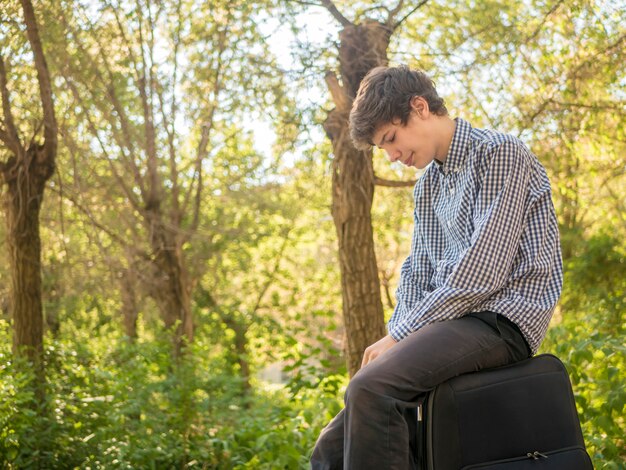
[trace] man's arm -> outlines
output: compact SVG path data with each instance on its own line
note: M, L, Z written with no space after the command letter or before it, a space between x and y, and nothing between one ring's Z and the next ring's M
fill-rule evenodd
M530 180L530 157L519 143L507 141L499 144L493 149L490 162L474 207L474 228L469 247L465 252L444 285L434 291L427 293L411 312L394 324L390 334L398 341L425 325L437 321L461 317L475 306L495 293L507 282L518 248L524 225L525 203Z
M397 330L397 325L403 322L413 309L424 297L429 288L429 284L433 274L433 268L428 257L421 233L420 221L417 215L417 211L414 211L414 228L410 253L401 267L399 283L396 292L396 298L397 302L392 316L387 325L389 334L398 342L401 338L395 337L393 332ZM417 203L418 199L429 198L428 189L424 187L423 181L419 181L414 190L414 199Z
M404 262L401 268L399 284L396 293L397 302L392 316L388 324L389 334L367 348L364 352L361 368L384 353L398 342L390 333L395 330L395 325L402 322L404 318L423 297L427 291L429 283L433 273L433 269L427 255L420 231L420 225L416 210L414 212L414 228L410 253ZM416 185L414 192L414 200L425 197L424 193L423 180Z
M414 231L410 255L406 259L401 268L400 279L396 294L397 302L392 316L388 323L389 334L367 348L364 352L361 367L363 367L393 347L401 339L395 339L391 333L396 329L396 325L402 322L412 309L426 294L428 286L433 270L426 253L425 247L419 234L419 223L415 215Z

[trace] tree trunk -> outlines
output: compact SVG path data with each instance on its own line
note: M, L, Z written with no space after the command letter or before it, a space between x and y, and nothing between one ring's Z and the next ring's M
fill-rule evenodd
M37 378L35 392L40 403L44 402L43 325L41 256L41 243L39 231L39 215L46 181L51 177L54 171L57 148L57 129L50 77L39 34L37 22L31 0L21 0L28 41L32 49L43 115L43 144L37 143L38 135L32 136L30 145L26 147L22 144L12 111L7 70L0 54L0 90L3 114L0 127L0 138L6 145L11 155L6 162L0 162L0 182L8 187L3 198L7 227L7 241L11 274L11 286L10 301L14 326L13 343L14 355L27 357L34 365Z
M155 277L156 283L153 292L159 306L163 320L167 329L174 329L174 340L175 354L179 356L184 345L193 341L193 326L189 288L181 244L176 234L163 225L160 214L152 212L149 218L150 224L150 241L155 257L154 261L157 272Z
M10 304L12 309L14 331L13 338L13 350L15 355L23 355L34 363L39 378L43 379L43 326L41 256L41 244L39 230L39 215L45 183L52 173L53 165L46 159L41 159L42 147L33 145L27 150L23 161L12 157L6 164L5 180L8 190L5 195L5 206L11 278Z
M125 335L128 337L130 342L134 342L137 338L137 322L138 314L136 290L137 284L132 268L128 268L123 270L120 281L120 285L122 305L122 311L124 330Z
M359 151L353 145L349 136L348 123L349 111L359 85L366 73L373 67L387 64L386 52L391 32L389 28L378 22L369 20L359 25L346 25L340 34L339 54L341 86L333 73L327 74L326 80L336 106L329 114L324 124L324 128L333 145L332 213L338 237L340 266L342 279L343 315L346 334L346 360L350 377L359 370L365 348L381 338L385 333L381 293L375 254L371 218L371 209L374 191L374 175L371 151Z

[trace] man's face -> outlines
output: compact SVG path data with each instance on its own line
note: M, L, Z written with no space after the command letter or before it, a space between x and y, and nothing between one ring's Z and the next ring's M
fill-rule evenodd
M437 150L431 121L434 116L429 113L426 106L426 111L419 102L410 115L406 126L402 125L399 120L381 126L374 134L373 143L386 152L391 162L401 161L404 165L422 169L432 162L436 155Z

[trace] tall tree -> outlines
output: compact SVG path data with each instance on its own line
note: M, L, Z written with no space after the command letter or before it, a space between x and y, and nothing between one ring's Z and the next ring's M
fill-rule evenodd
M41 40L36 16L30 0L21 0L24 21L36 71L40 102L43 113L42 119L30 136L20 136L20 124L16 122L11 101L10 80L10 66L0 52L0 90L2 97L2 122L0 126L0 138L5 145L9 157L0 163L1 184L7 188L4 198L4 209L6 216L10 266L11 270L11 304L14 328L13 347L16 354L23 354L35 363L40 377L43 377L43 320L41 286L41 245L39 225L40 210L46 183L54 172L57 149L57 128L50 76Z
M98 142L116 183L115 196L129 204L135 217L124 218L130 225L119 233L116 228L102 227L144 261L146 283L160 310L166 328L174 330L175 352L179 353L184 342L192 342L193 334L189 286L182 246L196 223L202 188L202 174L201 163L205 155L201 142L198 151L193 181L181 196L180 163L177 153L177 138L174 134L173 121L176 117L179 34L182 20L180 3L138 4L125 12L118 6L103 2L100 16L95 22L79 8L74 16L67 11L63 23L72 36L76 62L68 61L59 65L76 100L85 112L84 117L94 139ZM170 73L164 72L155 55L159 39L171 47L172 68ZM122 292L126 320L132 319L133 314L126 310L134 305L127 294ZM181 230L186 209L190 211L192 220L189 232ZM212 128L210 123L204 126L203 136ZM157 36L160 31L165 31L165 38ZM132 333L132 324L127 323L126 328ZM81 25L86 33L81 32L77 25Z
M373 168L372 151L357 150L351 142L348 127L348 119L351 106L361 81L370 69L388 63L387 50L393 33L407 16L426 2L420 4L407 13L402 0L391 9L387 9L386 18L380 21L364 17L351 22L342 14L331 0L322 0L322 4L342 26L339 36L338 55L338 70L327 72L325 78L335 107L328 115L323 126L333 146L332 203L332 214L337 232L342 283L343 315L346 332L346 358L350 376L358 371L365 348L379 339L385 334L380 284L374 246L371 212L375 184L392 185L397 184L375 176ZM396 185L414 184L401 182Z
M87 135L66 142L78 159L84 149L94 156L91 166L95 185L107 185L98 203L106 217L92 217L93 221L130 255L127 269L135 265L136 278L145 292L155 300L166 328L174 328L176 350L193 339L192 290L205 269L202 262L212 253L191 253L203 219L201 210L214 195L207 176L214 168L216 154L233 142L244 141L247 133L244 129L251 110L263 109L265 114L286 104L281 92L281 78L266 46L260 46L259 26L249 2L138 2L134 4L101 0L97 12L68 4L62 20L71 38L67 47L71 52L69 60L59 60L58 65L71 93ZM231 153L233 186L250 177L247 155ZM72 199L89 214L94 192L83 184L72 189ZM131 320L132 299L124 293L126 318Z

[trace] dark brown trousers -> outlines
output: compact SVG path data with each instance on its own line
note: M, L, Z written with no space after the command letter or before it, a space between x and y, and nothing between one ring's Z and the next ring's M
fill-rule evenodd
M490 312L471 313L461 318L431 324L413 333L357 372L351 380L344 396L345 407L321 432L311 457L312 470L331 469L366 470L409 470L415 468L415 447L411 442L416 424L416 409L419 398L439 384L460 374L506 365L527 358L530 354L527 344L516 326L503 316Z

